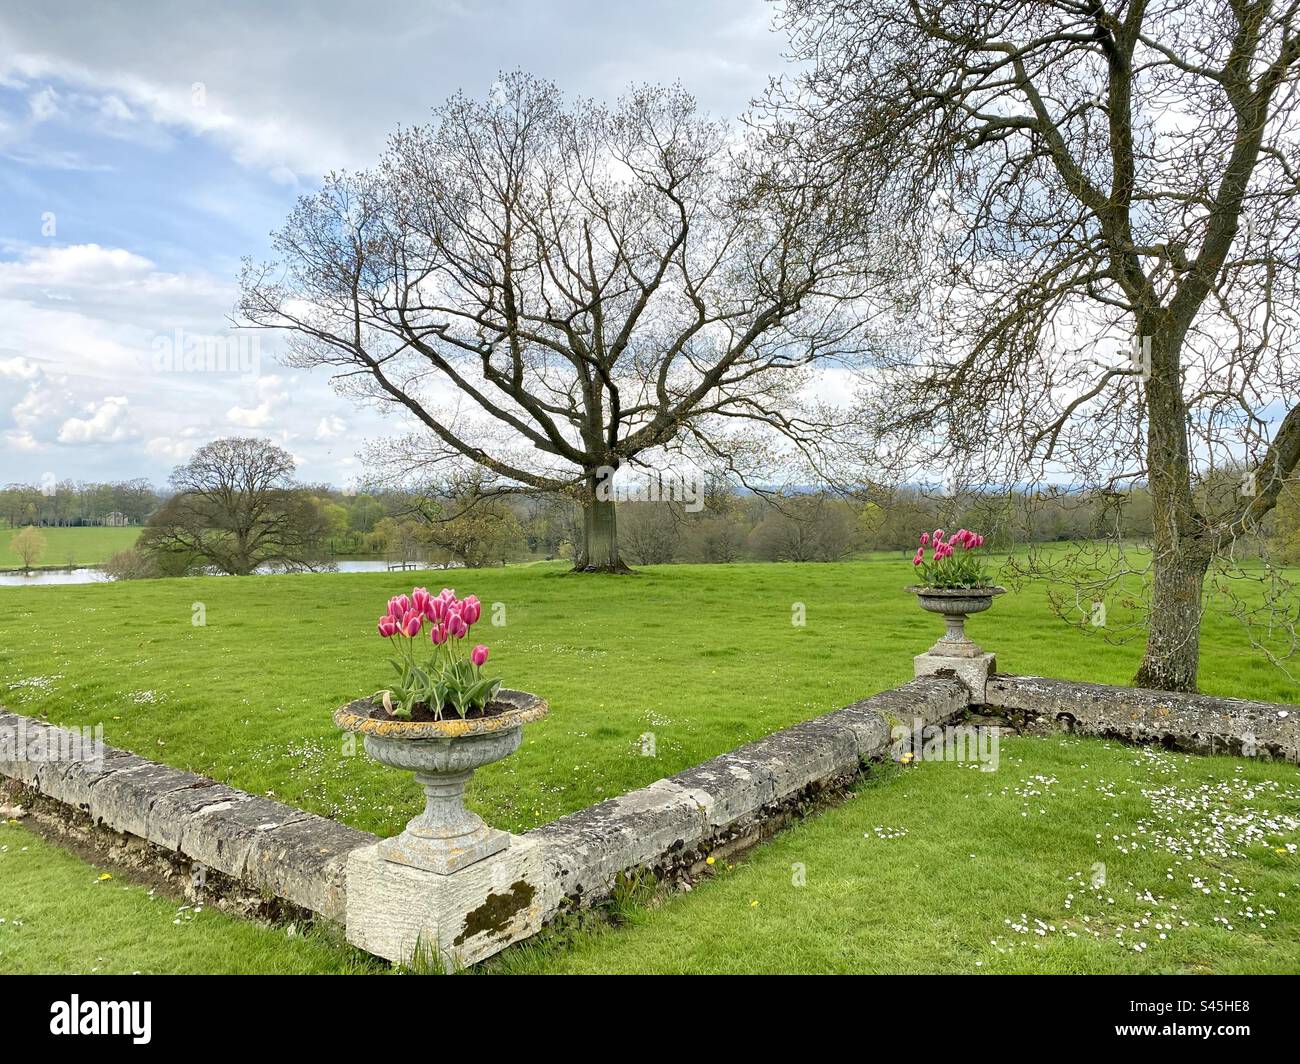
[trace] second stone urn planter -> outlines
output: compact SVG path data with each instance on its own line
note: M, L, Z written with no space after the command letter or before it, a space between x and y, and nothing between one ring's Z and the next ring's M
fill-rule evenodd
M511 842L509 833L492 828L463 805L464 789L476 769L511 755L521 745L523 725L545 717L550 709L542 698L523 692L501 689L487 709L499 711L479 717L417 721L388 717L380 703L368 697L336 709L333 720L340 728L363 736L365 750L372 758L387 766L413 772L426 794L425 810L410 821L401 835L379 842L379 852L389 861L447 875L507 848Z
M990 608L994 597L1005 593L1005 588L994 586L971 588L940 588L913 586L905 589L916 596L922 609L942 615L946 626L945 633L927 653L934 656L964 658L978 658L985 652L965 634L964 624L968 615L986 611Z

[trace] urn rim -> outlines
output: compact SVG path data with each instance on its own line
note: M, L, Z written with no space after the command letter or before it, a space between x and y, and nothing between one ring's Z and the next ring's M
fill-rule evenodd
M961 588L937 588L920 585L912 585L905 588L905 592L913 594L919 597L965 598L975 597L989 598L1006 593L1007 589L1003 587L992 585L983 587Z
M544 699L530 693L501 688L494 700L511 704L511 708L496 716L476 719L448 719L437 721L415 721L395 719L381 720L370 715L377 704L373 696L357 699L335 710L332 720L341 729L358 734L394 739L441 739L488 734L510 730L543 718L549 714L549 705Z

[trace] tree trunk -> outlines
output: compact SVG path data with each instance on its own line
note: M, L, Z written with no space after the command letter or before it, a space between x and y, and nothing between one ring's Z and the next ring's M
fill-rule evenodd
M583 500L584 526L584 543L581 557L574 571L627 573L631 571L622 561L618 551L616 513L616 503L611 500L600 500L593 495Z
M1172 691L1195 692L1197 683L1202 594L1211 554L1204 520L1196 506L1191 483L1187 413L1180 380L1182 330L1161 331L1158 327L1151 338L1147 386L1147 475L1153 510L1153 587L1148 620L1148 638L1144 659L1133 682L1138 686Z
M1150 608L1148 638L1145 655L1134 681L1137 686L1171 691L1194 692L1197 686L1202 595L1209 557L1197 544L1185 543L1176 546L1160 541L1167 538L1158 531L1155 544L1153 594Z

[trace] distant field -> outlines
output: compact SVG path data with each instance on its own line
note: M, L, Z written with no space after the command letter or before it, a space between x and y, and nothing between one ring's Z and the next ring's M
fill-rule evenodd
M93 527L50 527L37 529L47 542L47 548L38 563L38 567L67 566L93 566L103 563L114 553L132 547L141 533L140 527ZM21 559L9 545L18 530L0 525L0 568L12 568L22 565Z

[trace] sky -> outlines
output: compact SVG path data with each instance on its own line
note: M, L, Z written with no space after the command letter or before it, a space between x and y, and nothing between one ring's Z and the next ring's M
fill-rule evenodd
M256 435L272 439L296 456L300 479L348 487L361 473L358 451L402 427L333 393L326 372L290 369L279 363L277 337L231 330L240 257L266 258L270 233L330 170L363 168L374 162L394 128L426 120L431 108L459 89L484 98L500 71L522 67L579 94L612 100L633 83L679 81L717 117L734 117L782 66L782 37L770 31L771 6L763 0L604 0L452 0L178 5L147 0L114 3L0 2L0 483L147 478L159 485L198 445L225 435ZM187 348L211 353L202 370L176 355Z

